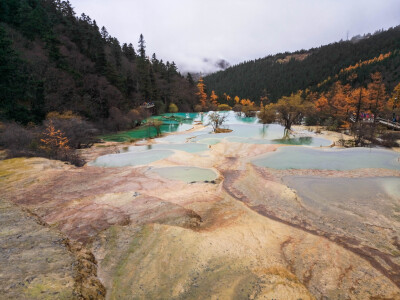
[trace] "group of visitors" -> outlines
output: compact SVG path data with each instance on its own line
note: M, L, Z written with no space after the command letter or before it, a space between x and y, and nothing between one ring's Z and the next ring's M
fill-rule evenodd
M374 121L375 115L371 113L361 112L359 113L359 117L358 119L362 121L369 122L370 122ZM354 122L355 122L357 114L355 112L352 114L352 118Z
M150 106L154 106L154 103L152 102L145 102L141 105L143 106L147 106L146 107Z
M360 112L359 116L359 120L363 121L370 122L374 121L375 117L373 113ZM393 113L393 115L391 119L391 121L396 123L400 123L400 115L396 115L396 113ZM352 115L352 119L355 120L356 118L356 113L353 113Z
M360 120L369 121L373 121L375 116L373 115L375 114L370 113L360 112L359 118Z

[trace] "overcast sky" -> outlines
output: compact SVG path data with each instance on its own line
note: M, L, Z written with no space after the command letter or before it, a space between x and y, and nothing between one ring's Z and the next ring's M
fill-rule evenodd
M233 64L281 52L307 49L343 39L359 34L372 33L379 29L400 25L400 0L70 0L78 16L83 12L96 20L99 26L105 26L111 35L117 37L121 43L132 42L136 50L139 34L143 34L147 44L147 52L149 56L154 52L162 59L176 62L181 72L188 71L197 71L208 72L216 70L215 64L217 60L224 59Z

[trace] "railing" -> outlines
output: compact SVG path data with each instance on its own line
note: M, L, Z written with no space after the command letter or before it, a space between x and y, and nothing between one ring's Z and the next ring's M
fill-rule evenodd
M146 109L153 108L155 106L152 102L151 104L145 104L140 106L146 108L148 108Z
M392 122L392 121L381 118L378 117L377 119L379 123L383 124L389 127L396 128L394 129L399 129L400 131L400 124L395 122Z
M400 130L400 123L394 122L387 119L379 118L379 117L375 119L379 122L379 123L387 126L392 128ZM349 120L354 123L356 122L356 117L352 115L353 116L350 116ZM366 122L373 122L373 120L367 120L361 119L361 121Z
M371 123L375 121L374 120L373 118L360 118L359 121ZM350 121L354 123L356 122L356 117L353 115L352 114L349 118Z

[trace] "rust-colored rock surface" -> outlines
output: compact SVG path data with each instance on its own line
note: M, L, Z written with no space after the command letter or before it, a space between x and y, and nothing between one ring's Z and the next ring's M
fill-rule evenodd
M280 146L231 143L224 141L211 147L206 153L196 154L177 151L174 155L146 166L138 167L104 168L89 166L78 168L55 161L38 158L5 160L0 162L1 189L2 201L15 210L27 209L38 216L44 225L24 226L25 235L35 232L37 226L42 238L49 241L49 250L62 249L52 270L42 270L37 266L33 269L59 282L68 297L78 291L90 300L95 290L102 296L104 284L107 299L400 299L398 219L387 216L386 211L379 209L384 205L391 206L395 198L381 196L380 206L366 205L358 216L356 198L348 210L345 203L331 199L333 210L322 199L314 205L310 195L294 178L304 176L314 178L358 178L387 176L400 178L399 172L383 170L355 171L323 171L297 170L279 171L258 168L249 163L252 157L274 150ZM185 183L160 177L148 168L178 165L212 168L220 175L214 182ZM0 283L0 292L9 293L10 287L22 277L18 270L27 263L23 258L14 258L14 268L8 269L9 276L7 284ZM84 282L77 288L77 276L71 265L83 255L88 263L84 269L94 284ZM40 254L41 245L25 243L15 247L5 242L5 235L1 234L2 254L27 249ZM68 247L51 243L53 235L68 238L74 246ZM6 234L14 234L23 225L10 222ZM87 149L86 157L96 157L96 149ZM55 255L44 251L43 255L50 258ZM118 151L118 145L110 148L113 152ZM54 273L65 276L58 280ZM5 262L10 259L2 255Z

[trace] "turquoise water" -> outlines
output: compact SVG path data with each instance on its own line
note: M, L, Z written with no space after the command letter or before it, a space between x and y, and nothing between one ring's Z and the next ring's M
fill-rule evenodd
M328 140L315 137L301 137L288 135L283 126L276 124L263 125L258 123L257 118L253 117L245 117L233 112L219 112L227 117L226 122L223 127L231 129L233 132L214 134L209 126L200 131L169 135L156 139L156 144L149 146L133 146L128 148L125 153L119 154L107 155L99 158L90 165L115 167L116 166L130 166L141 165L165 158L172 154L174 150L183 151L190 153L199 153L208 150L209 145L215 145L225 139L230 142L246 143L253 144L281 144L296 145L321 146L327 146L332 143ZM172 113L154 117L152 118L162 120L164 124L161 128L163 132L170 132L190 129L195 121L202 121L204 125L208 123L208 113ZM120 141L143 138L156 135L155 129L150 127L142 127L138 129L117 134L108 137L107 140Z
M173 150L184 151L190 153L196 153L206 151L208 150L208 144L192 143L186 143L184 144L160 144L137 146L131 146L125 149L123 153L105 155L98 158L89 164L93 166L110 167L114 167L133 166L149 164L149 163L166 158L173 154Z
M263 125L258 123L257 117L248 117L231 111L227 112L218 112L226 116L226 120L222 127L233 130L229 133L212 134L210 126L200 131L163 137L158 140L162 142L177 143L184 143L191 137L191 141L204 143L212 145L217 143L226 138L228 141L244 143L263 144L279 144L298 145L321 146L327 146L332 143L328 140L315 137L306 137L288 136L283 126L276 124ZM154 116L153 119L161 120L163 124L161 128L162 133L177 132L185 131L193 127L194 123L200 121L206 126L209 122L209 113L168 113L160 116ZM117 134L104 136L102 138L109 141L125 141L133 139L140 139L157 136L155 128L145 126L134 130L123 132Z
M156 144L145 146L130 146L127 151L132 152L142 151L149 150L173 150L184 151L190 153L195 153L204 151L208 150L208 146L207 144L197 143L185 143L183 144Z
M122 132L116 134L101 136L102 139L106 141L122 142L131 140L132 139L136 140L138 139L153 138L157 136L156 128L152 127L143 126L136 129L128 131ZM167 123L161 125L161 133L165 133L185 131L191 129L192 127L191 125L182 123L182 124L177 123L173 123L169 124Z
M211 181L216 179L218 175L214 171L210 169L200 168L194 167L178 166L176 167L154 168L149 171L156 173L162 177L173 180L183 181L188 183L192 182L207 181Z
M258 166L279 169L314 169L337 170L348 170L364 168L382 168L400 170L400 154L396 152L387 150L363 148L337 149L318 149L299 147L294 146L292 147L281 147L275 151L253 160L252 163Z
M208 132L208 128L204 130L193 132L185 133L173 135L168 135L164 137L158 138L156 140L157 142L168 143L184 143L188 140L186 139L191 139L190 141L194 141L192 139L196 137L200 135L205 134Z
M201 143L209 145L215 145L221 142L222 139L214 138L206 138L198 140L198 143Z
M166 158L173 154L175 152L168 150L150 150L152 151L133 152L129 152L116 154L112 154L101 156L89 164L89 165L93 166L106 167L119 167L132 166L145 165L153 162L159 160Z
M213 134L211 131L202 133L191 140L194 141L204 143L209 143L208 141L212 138L211 142L215 144L225 139L230 142L244 143L249 144L275 144L298 145L316 146L316 147L332 145L332 142L326 139L315 137L301 137L288 135L283 126L276 124L263 125L261 124L230 124L232 125L227 124L226 127L232 130L232 132L226 133Z
M198 113L177 113L173 114L169 113L158 116L151 117L151 119L156 119L161 121L164 123L161 127L161 133L167 133L185 131L190 129L193 127L194 119L198 119ZM107 141L112 141L121 142L128 141L132 139L138 139L151 138L156 137L157 133L154 127L141 126L141 127L131 130L122 132L115 134L102 136L101 138Z

